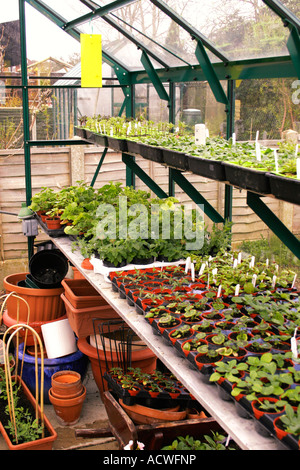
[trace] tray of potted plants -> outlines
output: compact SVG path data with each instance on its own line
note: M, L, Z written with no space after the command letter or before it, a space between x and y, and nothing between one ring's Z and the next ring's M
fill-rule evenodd
M161 371L156 369L151 373L146 373L140 369L129 367L125 370L121 367L113 367L104 373L104 377L109 386L118 397L122 399L125 404L131 405L137 402L141 404L147 404L149 407L151 403L158 405L159 403L166 404L166 400L176 400L180 404L185 405L192 400L190 393L185 388L171 373Z

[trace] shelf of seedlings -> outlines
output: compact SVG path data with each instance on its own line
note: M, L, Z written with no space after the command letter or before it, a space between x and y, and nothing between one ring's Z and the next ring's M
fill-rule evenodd
M253 398L268 397L275 386L277 395L297 387L299 372L294 350L292 358L291 343L297 342L297 323L299 314L298 293L294 286L296 276L291 272L278 273L277 265L256 264L252 258L247 260L233 259L231 253L219 258L188 264L129 270L109 270L105 276L94 270L86 270L81 267L83 257L78 250L74 250L67 236L52 239L55 244L124 320L153 351L189 392L223 428L243 450L270 450L298 448L298 442L290 436L279 438L273 422L284 413L281 409L267 413L267 417L259 421L252 406ZM265 377L252 387L250 378L256 366L259 380L263 376L260 367L270 371L267 377L278 377L279 383L273 381L268 391Z

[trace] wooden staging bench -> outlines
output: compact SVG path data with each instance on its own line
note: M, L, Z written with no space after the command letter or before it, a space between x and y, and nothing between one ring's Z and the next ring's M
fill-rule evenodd
M184 385L207 411L243 450L282 450L278 442L272 436L268 437L264 437L256 432L253 419L244 419L237 414L234 403L225 401L220 398L216 386L207 384L202 379L200 373L190 367L187 360L178 356L175 350L166 343L163 338L155 334L152 327L144 319L143 315L139 315L135 310L135 308L128 305L126 300L120 298L118 293L113 291L110 283L105 279L103 275L81 268L83 257L78 250L72 252L72 243L68 237L51 238L56 246L86 278L129 326L149 347L166 366Z

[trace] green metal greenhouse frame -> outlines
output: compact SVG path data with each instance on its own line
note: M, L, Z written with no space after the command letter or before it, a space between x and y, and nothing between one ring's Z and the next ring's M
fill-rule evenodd
M117 8L130 4L134 0L114 0L102 7L90 0L79 0L91 12L68 22L55 11L51 9L42 0L19 0L19 11L21 44L23 108L26 202L30 204L32 195L31 178L31 164L30 151L32 146L85 144L84 140L62 140L46 141L30 140L29 121L29 107L28 92L31 87L28 82L25 19L25 2L29 4L74 38L80 42L80 32L77 25L100 17L117 30L141 51L141 69L132 71L110 54L103 49L103 60L111 66L117 77L124 94L124 100L120 113L125 112L127 117L134 117L134 85L142 83L149 83L153 85L161 100L167 102L170 123L175 121L175 83L197 81L207 81L217 102L224 104L227 117L227 138L230 138L234 131L235 81L242 79L255 79L288 77L300 79L300 19L283 5L279 0L263 0L264 4L269 8L282 20L284 27L288 28L289 34L287 42L288 56L231 61L200 32L172 9L162 0L149 0L189 35L195 42L195 55L199 63L192 66L179 56L182 65L178 67L171 67L162 58L116 22L110 13ZM232 218L232 186L225 184L224 217L217 213L180 171L169 168L169 195L173 195L175 182L185 191L194 202L204 204L208 216L215 222L222 222ZM252 209L266 224L290 249L300 259L300 242L269 209L258 194L247 192L247 203ZM134 157L124 154L122 158L126 166L126 183L134 185L135 174L139 177L155 192L161 197L166 196L134 161ZM94 183L108 149L105 149L98 165L92 184ZM207 50L219 60L215 63L211 62ZM227 93L224 92L221 81L227 81ZM156 42L154 38L148 38L163 50L167 49ZM160 68L155 68L151 59L160 64ZM81 85L67 85L75 88ZM170 55L175 53L167 50ZM164 83L168 85L166 90Z

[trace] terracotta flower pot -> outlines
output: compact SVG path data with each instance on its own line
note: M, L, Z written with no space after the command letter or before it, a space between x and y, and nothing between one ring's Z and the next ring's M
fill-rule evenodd
M49 393L49 399L53 406L58 420L61 425L66 426L70 426L75 424L79 421L82 409L83 404L86 397L86 389L87 388L83 387L83 392L79 396L71 398L67 397L63 398L58 398L53 396L52 392L52 388L50 388Z
M131 405L125 405L121 398L119 401L121 405L125 410L132 420L137 424L149 424L162 422L169 421L178 421L182 420L186 418L186 410L180 411L179 409L179 405L168 409L159 409L151 408L141 405L137 404Z
M82 261L81 266L84 269L90 270L93 270L94 268L92 264L89 259L90 258L86 258Z
M50 289L36 289L18 286L18 282L26 279L26 275L30 273L17 273L5 277L3 283L6 294L13 292L17 293L21 297L29 304L30 312L30 322L41 321L50 321L58 318L65 314L65 308L64 303L60 296L65 291L62 287ZM15 320L17 319L18 304L19 302L19 320L23 322L27 321L28 310L26 305L23 301L11 296L6 303L6 309L9 316Z
M61 228L61 219L58 217L47 217L46 220L46 224L48 229L51 230L56 230Z
M59 371L53 374L51 378L52 391L52 395L58 398L72 397L76 397L82 394L83 390L83 385L81 380L81 376L78 372L70 370L62 370L64 371Z

